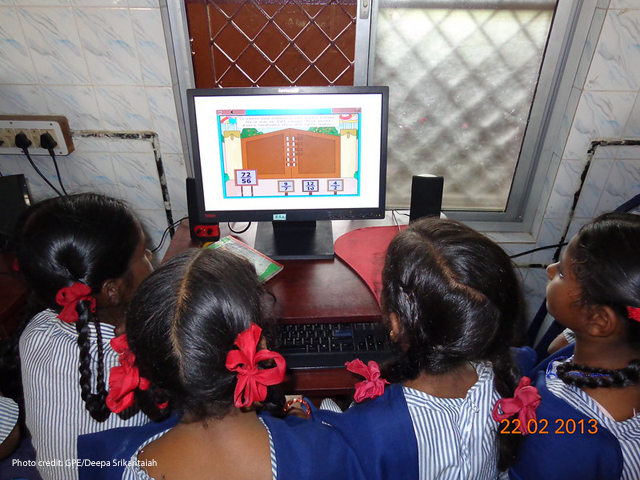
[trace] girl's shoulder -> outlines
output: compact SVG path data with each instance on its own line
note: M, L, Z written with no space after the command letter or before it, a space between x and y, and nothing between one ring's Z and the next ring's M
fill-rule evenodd
M77 442L78 450L78 458L83 461L79 469L79 480L94 480L122 478L126 468L134 465L130 461L137 452L147 444L161 436L175 426L179 420L178 415L173 415L161 422L150 422L143 425L114 428L95 433L80 435Z
M538 371L532 383L537 387L541 398L540 404L536 411L536 416L529 428L536 430L522 438L515 465L509 471L510 478L519 480L543 478L548 479L582 478L587 479L619 479L623 469L623 457L620 445L614 434L577 408L571 400L553 392L549 387L554 380L547 372L552 372L554 360L547 370Z
M0 396L0 443L2 443L9 435L17 423L19 415L19 408L16 402L10 398Z
M313 413L313 419L338 431L361 461L361 465L368 480L391 478L398 480L418 478L418 449L412 421L404 394L402 385L394 384L387 386L383 395L374 399L366 400L350 408L344 413L322 410Z
M76 359L78 354L78 333L74 323L66 323L57 318L57 313L51 310L45 310L33 316L26 326L19 339L19 350L22 361L33 368L40 369L46 368L47 361L53 361L58 364L67 362L71 358ZM100 324L103 350L109 367L114 366L118 357L110 346L110 341L114 336L114 327L106 324ZM89 325L89 331L88 338L92 360L98 359L98 334L94 325Z
M283 419L274 417L267 413L259 414L269 432L272 440L278 479L295 479L320 480L328 478L335 480L362 480L366 479L361 466L360 461L353 448L339 431L316 417L318 410L314 409L311 420L290 416Z
M32 346L39 349L44 341L46 343L48 338L60 332L62 327L62 332L66 331L70 335L74 336L74 330L71 324L68 329L60 325L61 322L57 319L54 311L48 309L40 312L31 318L24 329L20 337L20 348L22 352Z
M344 426L361 424L365 425L369 422L376 422L375 418L380 422L385 422L385 419L400 418L404 412L408 411L402 384L391 384L384 389L384 393L380 396L372 399L367 399L359 403L355 403L344 412L339 412L328 410L320 410L314 411L314 418L330 425L337 425Z
M58 319L56 312L50 309L46 309L33 316L29 321L20 337L20 346L28 345L34 342L40 343L55 339L68 339L76 342L78 334L74 323L66 323ZM114 327L110 325L101 323L100 327L103 340L107 342L114 337ZM93 341L97 340L97 333L93 324L89 324L89 339Z

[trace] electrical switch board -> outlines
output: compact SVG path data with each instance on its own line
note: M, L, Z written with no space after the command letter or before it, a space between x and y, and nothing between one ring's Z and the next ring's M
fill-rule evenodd
M15 138L19 133L24 133L32 143L28 148L29 155L50 155L49 149L41 144L42 136L48 133L50 137L45 137L49 142L56 145L52 149L56 156L67 155L74 151L74 147L67 117L61 116L21 115L0 115L0 155L23 154L22 148L16 147Z

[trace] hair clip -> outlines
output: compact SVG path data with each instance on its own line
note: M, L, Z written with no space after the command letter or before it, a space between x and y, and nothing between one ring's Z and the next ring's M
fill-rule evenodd
M640 308L635 307L627 306L628 315L630 320L631 319L640 322Z
M515 389L513 398L502 398L495 403L492 413L493 418L497 423L517 415L520 421L523 435L530 433L528 427L530 420L536 420L536 410L540 403L541 399L537 388L531 385L531 378L524 376L520 379L519 386Z
M63 307L62 311L56 317L67 323L73 323L77 321L79 316L76 309L78 302L85 300L90 301L90 308L92 312L96 312L96 303L95 298L91 296L91 288L83 283L79 282L75 282L72 286L61 288L57 293L55 299L57 303Z
M356 384L355 387L354 401L359 403L366 399L371 399L376 398L384 394L385 385L390 383L381 377L379 365L374 361L369 361L366 366L360 359L355 359L354 361L345 363L348 371L352 372L365 377L365 380Z
M234 405L239 408L251 406L255 401L263 401L267 394L267 386L279 384L283 380L286 367L285 359L278 353L264 349L256 351L262 330L258 325L252 323L250 327L238 335L234 343L239 349L229 351L226 360L226 369L237 372L237 382L234 394ZM277 363L274 368L258 369L259 362L272 359Z
M113 413L120 413L133 405L134 401L134 393L136 389L146 390L150 387L150 381L140 376L139 371L135 363L135 356L129 348L126 333L110 340L111 347L119 354L120 366L115 366L111 368L109 380L109 391L106 398L106 405ZM166 408L166 406L157 405L161 409Z

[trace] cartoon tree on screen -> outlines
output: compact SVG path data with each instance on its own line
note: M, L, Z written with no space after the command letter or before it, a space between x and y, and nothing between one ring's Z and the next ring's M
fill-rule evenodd
M263 134L260 132L257 129L253 128L244 128L241 133L241 138L243 139Z
M332 135L339 136L339 133L335 127L312 127L307 131L311 132L323 134L328 135Z

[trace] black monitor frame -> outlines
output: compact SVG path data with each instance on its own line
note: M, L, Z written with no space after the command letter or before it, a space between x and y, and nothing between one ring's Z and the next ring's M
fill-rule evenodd
M277 87L253 88L187 89L188 108L193 150L193 165L195 181L195 200L203 222L270 222L265 224L259 223L256 241L256 248L272 258L287 259L331 258L333 254L333 238L330 220L379 219L385 217L387 135L389 91L387 87L359 86L347 87L297 87L281 88ZM288 95L321 95L324 94L371 94L380 95L381 124L380 129L380 153L379 188L377 206L368 207L328 209L324 208L315 209L235 210L206 211L205 207L200 148L195 110L195 99L204 96ZM286 214L286 221L280 221L275 218Z

